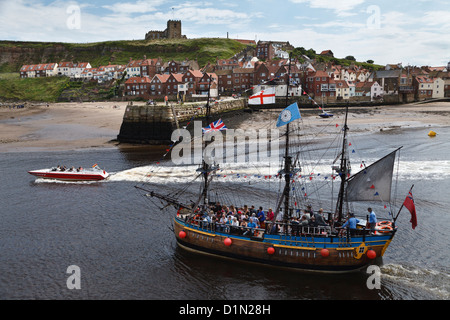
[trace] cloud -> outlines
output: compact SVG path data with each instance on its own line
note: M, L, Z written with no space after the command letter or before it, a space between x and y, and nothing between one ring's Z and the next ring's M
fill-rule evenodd
M130 2L123 2L125 3L118 2L111 5L105 5L101 7L107 9L116 13L124 14L137 13L144 13L157 11L157 8L165 2L164 0L154 0L148 1L140 0L134 3Z
M343 0L339 1L335 0L289 0L293 3L299 4L303 3L307 4L310 8L328 9L332 10L339 16L349 16L357 14L352 11L359 5L365 2L365 0Z

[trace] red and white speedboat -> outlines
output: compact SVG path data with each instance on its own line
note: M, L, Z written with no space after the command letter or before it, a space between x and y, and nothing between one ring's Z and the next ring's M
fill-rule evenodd
M40 178L61 180L66 181L98 181L106 179L109 175L106 171L101 169L98 165L95 165L91 168L87 169L79 167L80 168L73 168L68 169L64 167L53 167L55 168L28 171L28 173Z

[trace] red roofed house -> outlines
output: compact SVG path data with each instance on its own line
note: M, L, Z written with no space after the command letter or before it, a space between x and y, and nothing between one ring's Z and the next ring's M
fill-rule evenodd
M336 82L341 80L335 80L330 78L329 73L319 70L317 71L308 73L305 80L304 89L309 95L313 95L313 97L332 97L336 96Z
M150 98L150 92L151 82L150 78L146 77L130 77L125 83L125 88L124 93L126 96L139 97L143 98L147 100Z
M233 91L233 70L217 70L216 73L218 77L218 84L220 93L232 93Z
M20 70L20 78L37 77L48 77L57 75L58 65L57 63L46 63L48 64L27 65L23 65Z
M237 93L244 91L253 87L254 83L254 68L236 68L232 70L232 77L233 75L232 83L233 87L233 92L239 92Z
M334 81L336 84L336 97L337 99L341 99L348 100L350 97L350 89L348 84L347 81L343 80L334 80Z
M254 73L254 83L255 85L264 83L265 82L274 79L276 75L280 68L280 66L279 65L267 64L262 62L258 62L255 64Z
M183 75L182 82L183 83L188 85L186 92L186 94L190 94L190 95L198 93L197 92L197 87L200 80L203 76L202 72L198 70L189 70Z
M73 62L60 62L58 66L58 75L70 77L71 73L71 69L73 66Z
M415 98L416 100L420 100L431 99L433 94L433 80L428 77L429 76L422 75L418 75L414 77L413 84L415 91Z
M167 85L166 90L167 95L177 95L179 91L179 85L182 85L183 83L183 74L173 73L169 75L169 76L166 83Z
M167 80L169 79L170 75L166 74L156 74L150 81L150 94L152 97L159 96L163 96L167 95Z
M238 60L234 59L220 59L216 61L216 70L227 70L227 69L231 70L235 68L241 67L243 65Z
M92 66L87 62L81 62L77 63L73 63L71 68L70 77L73 78L80 78L82 73L84 69L88 68L92 68Z
M325 50L321 52L321 53L319 54L323 56L334 57L334 53L330 50Z
M97 70L97 68L85 68L80 75L80 78L85 80L89 80L94 78L94 74L96 74Z
M197 87L197 94L204 95L208 95L208 89L210 89L210 96L213 97L217 97L218 95L218 78L217 74L213 73L205 73L199 81ZM211 81L211 86L210 84Z

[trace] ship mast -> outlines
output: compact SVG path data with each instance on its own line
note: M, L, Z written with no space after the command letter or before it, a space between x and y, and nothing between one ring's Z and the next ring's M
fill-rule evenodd
M345 186L347 178L349 171L349 165L347 155L347 134L348 128L347 124L348 114L348 104L346 107L344 127L343 130L344 132L340 166L337 172L341 178L341 182L338 197L336 208L336 212L338 220L336 221L341 222L343 217L343 206L344 202Z
M204 185L202 194L203 202L205 206L208 204L208 199L209 179L208 181L209 176L209 172L212 171L209 164L205 161L205 158L203 154L202 159L202 167L198 170L202 173L204 180ZM209 76L208 93L206 108L206 123L205 127L210 124L211 118L210 94L210 92L212 80L212 76ZM205 150L208 143L209 142L205 141L205 145L203 150ZM208 75L206 71L205 70L205 74Z
M289 210L290 190L291 170L292 162L292 158L289 154L289 137L290 123L287 123L286 128L285 154L284 159L285 186L284 191L284 209L283 220L286 224L289 218ZM290 83L291 61L291 54L289 54L289 62L287 78L286 83L287 86L286 91L286 98L285 107L287 107L289 102L289 87Z

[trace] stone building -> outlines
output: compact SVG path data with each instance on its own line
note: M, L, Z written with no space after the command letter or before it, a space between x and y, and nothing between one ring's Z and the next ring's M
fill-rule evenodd
M179 20L170 20L167 22L167 26L166 30L162 31L149 31L145 36L145 40L166 39L186 39L186 35L182 35L182 30L181 21Z

